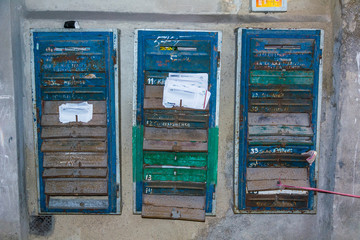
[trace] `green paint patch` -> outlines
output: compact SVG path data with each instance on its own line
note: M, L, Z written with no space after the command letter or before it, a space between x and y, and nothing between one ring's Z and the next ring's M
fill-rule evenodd
M172 168L145 168L143 177L144 181L174 181L195 182L205 182L206 180L206 170L204 169L192 169Z
M288 71L268 70L254 70L250 72L250 84L254 84L269 85L267 84L284 85L296 84L303 85L309 85L313 84L314 80L314 72L312 71Z
M208 153L208 164L207 185L214 184L214 186L217 182L217 176L218 156L218 145L219 131L218 127L214 127L216 128L209 128Z
M142 181L142 169L143 163L142 165L143 159L143 126L141 125L139 126L133 126L133 132L132 130L133 136L132 135L133 153L133 181L136 182Z
M149 152L144 152L144 163L150 165L163 165L180 166L205 167L207 163L207 153L198 153L166 152L161 152L147 151Z

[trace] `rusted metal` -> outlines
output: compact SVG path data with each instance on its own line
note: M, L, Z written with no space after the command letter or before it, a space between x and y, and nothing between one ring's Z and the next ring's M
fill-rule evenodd
M118 103L117 58L117 30L109 31L100 30L96 31L65 31L60 30L56 32L33 31L36 96L38 138L39 162L40 201L41 212L66 213L120 213L119 191L118 132L118 110L114 104ZM79 116L75 115L75 120L65 123L60 121L59 107L63 104L87 102L92 107L91 118L88 122L79 121Z
M45 127L42 129L41 136L43 139L56 138L66 138L64 137L73 138L95 138L106 139L107 132L107 128L105 127L83 127L73 126L71 127Z
M153 218L181 219L186 220L201 221L205 221L205 196L179 196L157 195L153 195L143 194L143 204L142 217Z
M178 141L168 141L154 140L150 140L144 139L143 148L143 150L148 151L171 151L180 152L178 151L187 152L197 152L195 151L202 152L206 152L208 149L208 143L206 142L192 142L188 141L184 142Z
M72 178L76 177L81 178L105 178L107 175L107 168L84 168L66 169L50 168L46 168L43 173L43 178Z
M41 151L46 152L106 152L107 150L107 144L105 141L87 140L71 140L61 139L57 139L55 140L47 140L43 141L41 148Z
M177 141L207 141L208 139L208 135L207 130L193 129L175 129L157 128L145 127L144 132L144 139L149 140L156 140Z
M236 121L238 125L236 136L238 143L235 164L240 169L234 171L237 185L235 193L236 198L235 209L239 212L290 212L307 209L310 213L314 206L314 196L310 193L297 199L289 193L274 192L271 196L260 194L267 190L278 190L277 182L280 177L284 181L295 182L299 185L309 186L314 185L314 167L309 165L301 154L307 151L315 149L318 130L318 92L319 76L315 76L319 66L318 57L321 53L320 46L320 31L314 31L240 29L237 42L241 45L238 49L238 55L242 61L237 66L237 112Z
M85 178L80 179L62 178L50 178L45 180L44 179L45 185L45 193L48 195L99 195L107 195L108 191L107 184L107 179Z
M83 167L107 167L107 154L103 153L92 153L72 152L57 152L53 153L44 153L44 158L43 167L49 167L47 168L54 167L62 168Z

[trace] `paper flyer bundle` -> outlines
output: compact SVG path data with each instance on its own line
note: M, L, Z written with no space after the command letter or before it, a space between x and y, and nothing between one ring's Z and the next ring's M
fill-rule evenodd
M182 107L205 110L208 104L211 94L207 89L208 87L208 73L169 73L169 77L166 79L165 84L163 95L163 106L167 108L177 107L181 105Z

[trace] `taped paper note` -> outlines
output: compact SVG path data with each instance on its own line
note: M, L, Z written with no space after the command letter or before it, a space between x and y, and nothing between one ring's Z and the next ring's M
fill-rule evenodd
M92 119L93 113L93 104L88 104L87 102L83 102L81 103L69 103L63 104L59 106L59 121L63 123L76 122L83 122L87 123L88 122Z
M163 107L169 108L179 106L187 108L200 109L206 109L208 103L210 98L211 93L207 90L208 84L208 75L205 73L196 74L184 73L169 73L169 77L166 79L165 84L163 95Z

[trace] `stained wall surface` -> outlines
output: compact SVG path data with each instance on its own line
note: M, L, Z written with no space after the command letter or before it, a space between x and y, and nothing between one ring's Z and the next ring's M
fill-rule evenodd
M46 239L215 239L294 239L342 239L341 234L348 230L347 239L354 239L360 232L355 210L360 208L352 199L336 198L333 206L333 196L318 194L317 215L295 214L234 214L232 209L233 201L233 158L235 86L235 56L236 42L234 30L239 27L268 28L289 28L324 29L322 101L320 140L320 158L317 159L319 168L318 187L325 189L352 192L356 193L359 189L356 178L352 178L356 173L357 155L353 151L357 146L356 117L359 111L353 109L356 105L357 87L355 54L349 49L352 45L344 49L338 60L333 63L333 49L337 53L338 49L334 47L334 33L338 37L335 42L339 46L348 41L341 38L341 28L342 24L349 30L348 40L356 43L356 24L351 24L358 16L359 11L351 13L354 6L360 6L356 1L349 1L347 18L341 23L341 6L338 1L318 0L288 0L288 13L250 13L248 0L172 1L108 1L60 1L26 0L23 6L25 10L22 25L22 43L23 54L22 63L23 81L24 95L22 117L24 130L20 135L24 140L24 160L26 164L26 192L29 215L37 215L37 194L35 149L32 116L30 29L35 28L62 28L65 20L78 20L83 29L120 29L120 71L121 157L122 214L113 216L97 215L56 215L54 229ZM134 72L134 38L136 29L218 30L222 32L219 137L218 180L216 211L216 217L207 217L205 223L149 219L143 219L138 215L133 215L132 154L131 137L133 94L133 85L136 80ZM333 64L337 67L340 60L349 65L349 69L345 67L333 77ZM45 237L30 235L29 239L45 239ZM352 102L346 102L346 94L350 94ZM345 112L339 118L340 108ZM0 221L4 219L4 215L0 215ZM347 139L347 134L353 137ZM346 150L346 146L353 150Z
M334 59L337 67L334 66L334 83L339 91L337 97L337 109L336 142L335 191L345 192L360 195L360 167L359 159L360 153L359 144L360 138L358 121L360 116L359 106L360 96L360 5L359 1L354 0L342 1L341 9L342 17L340 23L342 26L342 31L338 33L335 43L337 53ZM333 234L333 239L355 239L359 238L360 225L358 218L360 211L360 199L348 198L337 196L334 199L333 209L334 213Z

